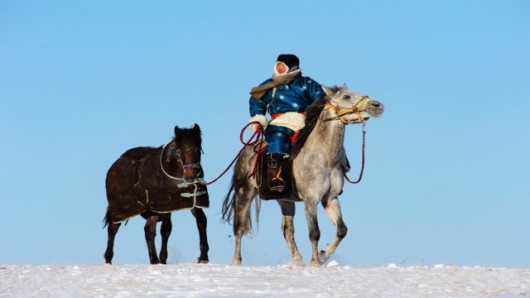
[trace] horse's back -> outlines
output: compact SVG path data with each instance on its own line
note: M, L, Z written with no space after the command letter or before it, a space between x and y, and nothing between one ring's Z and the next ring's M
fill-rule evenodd
M107 194L109 190L109 187L124 190L132 188L139 180L139 175L138 171L145 159L157 153L160 148L148 147L137 147L128 150L125 152L112 164L107 173L106 180Z
M146 210L145 205L139 203L143 198L143 192L139 183L140 177L139 170L145 158L157 152L157 148L147 147L136 147L128 150L117 159L108 170L105 183L106 189L107 199L109 203L109 210L111 213L112 221L120 221L132 216L137 215Z
M156 153L159 148L147 147L137 147L128 150L124 153L112 164L107 173L106 182L107 190L111 182L115 181L125 187L130 187L135 184L138 180L138 169L141 165L145 158Z
M120 156L122 157L120 158L124 158L132 160L141 160L147 156L151 154L156 153L159 149L160 148L150 147L137 147L128 150Z

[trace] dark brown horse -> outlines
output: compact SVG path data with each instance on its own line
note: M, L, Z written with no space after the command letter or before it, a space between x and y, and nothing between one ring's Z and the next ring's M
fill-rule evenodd
M106 263L111 264L114 253L113 249L115 236L122 222L136 215L140 215L146 219L145 235L151 264L166 264L168 255L167 250L167 243L172 229L171 212L183 209L190 209L196 220L200 241L200 255L198 259L199 263L208 263L207 219L202 209L209 207L209 200L201 164L202 143L200 127L196 124L192 129L180 129L177 125L174 130L175 137L163 146L157 148L151 147L139 147L128 150L110 167L106 179L106 186L108 206L104 221L108 229L108 237L107 248L104 255ZM161 221L160 233L162 238L160 253L158 257L155 245L156 225Z

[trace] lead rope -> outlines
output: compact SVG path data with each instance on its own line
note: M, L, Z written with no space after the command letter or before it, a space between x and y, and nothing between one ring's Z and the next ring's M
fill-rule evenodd
M360 173L358 179L355 181L350 180L350 179L345 172L344 174L345 180L352 184L356 184L360 182L363 176L365 165L365 154L366 134L366 126L365 122L363 122L362 137L362 161Z
M262 143L264 137L262 131L262 125L258 121L254 122L251 122L244 126L240 133L240 141L243 145L243 146L234 158L223 172L216 178L209 182L202 182L202 184L207 185L212 184L221 178L233 165L246 147L254 145L260 142ZM258 127L246 143L243 139L243 135L247 128L254 124L258 126Z

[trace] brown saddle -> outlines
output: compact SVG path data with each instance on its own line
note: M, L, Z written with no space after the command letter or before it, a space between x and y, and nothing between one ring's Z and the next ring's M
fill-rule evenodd
M289 158L278 162L282 169L281 177L285 182L285 187L283 191L272 191L270 188L270 184L268 172L268 166L266 154L258 154L257 166L256 169L256 180L258 188L258 192L261 199L266 200L284 200L296 202L301 201L298 195L294 178L292 172L292 162Z

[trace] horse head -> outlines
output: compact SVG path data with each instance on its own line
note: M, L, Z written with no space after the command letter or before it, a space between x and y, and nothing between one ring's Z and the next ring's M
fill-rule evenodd
M175 128L175 140L181 154L181 160L183 171L183 178L189 181L192 181L199 177L201 173L201 159L202 147L201 131L199 126L196 123L192 129L180 129L177 125Z
M164 161L162 168L165 172L168 169L173 169L174 175L165 174L169 176L175 176L179 179L183 179L189 182L195 182L202 174L201 160L202 144L201 131L199 125L195 124L193 128L186 128L182 129L175 125L174 132L174 139L165 146Z
M330 109L334 110L336 115L344 124L363 123L372 117L379 117L384 111L384 106L382 103L367 96L361 95L350 90L345 83L342 87L327 87L323 86L323 89L327 96L328 100L326 104Z

